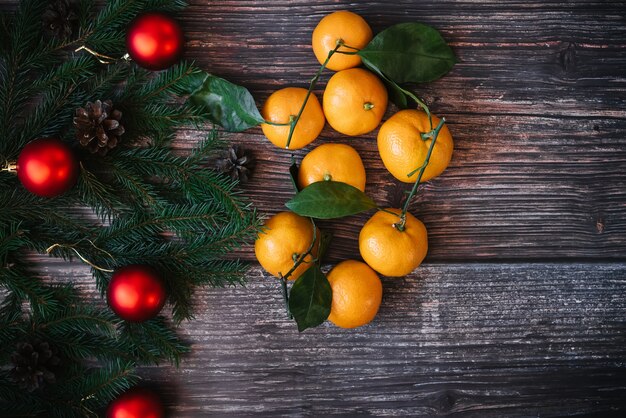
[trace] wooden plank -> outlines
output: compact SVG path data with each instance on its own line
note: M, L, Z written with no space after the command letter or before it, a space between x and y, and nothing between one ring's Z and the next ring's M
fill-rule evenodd
M626 22L623 18L624 2L509 2L463 1L447 2L398 0L392 8L384 1L353 3L329 1L194 1L179 16L187 35L187 56L204 68L250 88L260 105L273 90L289 85L304 85L318 67L310 47L310 33L320 17L334 10L348 8L364 15L376 32L396 22L419 20L436 26L452 44L461 62L443 80L420 87L419 91L438 114L447 116L457 146L450 166L443 176L427 184L410 210L427 224L430 235L429 261L494 260L622 259L626 258L626 71ZM262 213L270 215L284 209L283 203L293 196L286 171L291 153L272 147L257 128L242 134L224 134L225 139L252 147L259 162L253 181L243 189ZM398 205L407 187L398 183L386 172L376 152L375 133L348 140L327 127L317 141L295 154L299 160L305 152L328 140L352 144L361 154L368 171L368 191L381 206ZM321 223L337 237L329 253L330 261L359 255L355 237L368 215ZM174 146L185 151L205 134L198 131L181 131ZM235 254L253 261L250 246ZM317 91L319 96L330 73L325 74ZM4 7L15 5L14 1L1 0Z
M453 413L474 417L529 416L559 416L592 413L602 417L626 413L626 348L624 337L626 330L626 264L427 264L405 279L384 279L383 304L373 323L355 330L341 330L328 323L300 334L286 317L277 282L258 269L252 269L247 288L203 289L196 294L196 319L183 325L180 332L192 345L192 352L177 371L165 366L141 369L140 374L160 389L176 417L268 415L317 416L328 414L403 415L439 415ZM85 268L47 263L46 271L56 276L56 265L73 277L88 299L100 300Z
M274 90L289 85L304 86L318 66L310 49L310 34L318 19L336 9L349 8L363 15L377 31L396 22L419 20L436 26L452 44L461 62L443 80L423 86L419 90L436 112L447 117L457 147L449 170L441 177L426 185L411 210L429 227L431 246L428 261L506 259L624 258L626 254L625 196L626 130L626 23L623 18L623 2L548 2L428 2L397 1L391 9L386 2L351 3L298 1L283 2L243 1L192 2L182 16L188 31L188 55L208 70L250 87L259 104ZM244 134L224 136L229 140L253 147L260 162L254 179L244 190L263 213L271 214L284 209L283 203L292 196L286 171L291 154L270 146L257 128ZM306 151L328 140L352 144L361 154L368 171L368 192L382 205L398 205L406 187L397 183L384 169L376 152L375 133L350 140L326 128L316 143L294 154L300 159ZM337 235L329 256L332 261L358 255L356 237L367 216L358 216L339 221L321 223ZM319 97L330 74L325 74L317 92ZM250 259L250 247L237 254ZM196 134L183 135L180 146Z
M410 211L424 221L429 231L430 246L428 260L435 261L477 259L505 259L624 258L626 254L626 139L624 133L625 121L599 119L570 119L523 116L482 116L466 114L449 116L449 126L455 138L456 149L450 166L443 175L423 186ZM292 153L275 148L260 133L225 136L232 142L243 144L253 150L258 160L257 168L252 181L243 189L260 211L269 215L287 209L282 205L294 195L287 172ZM399 206L409 185L399 183L382 167L374 140L367 138L351 139L326 134L306 149L294 153L298 162L306 152L319 144L330 141L350 144L359 151L367 168L368 182L366 190L380 206ZM360 228L371 214L365 214L334 221L320 222L321 226L333 232L336 236L329 255L333 261L359 254L357 239ZM192 144L199 135L189 131L185 136ZM250 259L250 247L238 254Z
M287 2L245 1L212 1L209 6L205 1L197 0L181 15L187 29L187 55L210 71L247 85L263 100L272 91L284 85L305 85L318 67L310 46L311 32L320 18L335 10L347 8L364 16L376 33L398 22L418 21L432 25L439 29L458 55L460 62L443 80L420 87L419 91L441 114L465 111L492 114L519 114L575 116L625 117L626 77L623 69L626 62L626 23L623 18L624 2L488 2L394 1L392 7L385 1L354 3L300 0Z

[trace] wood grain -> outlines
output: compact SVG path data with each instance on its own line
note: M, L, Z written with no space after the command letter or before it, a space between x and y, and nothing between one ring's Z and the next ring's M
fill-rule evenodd
M272 415L319 416L326 414L420 416L456 414L473 417L558 416L588 414L603 416L626 411L626 263L597 264L428 264L404 279L384 279L383 304L373 323L355 330L338 329L329 323L299 335L294 324L286 319L277 281L255 267L246 288L203 289L196 296L197 319L182 326L181 332L192 344L192 351L178 371L167 368L146 368L139 372L163 394L175 417ZM86 297L99 298L86 268L76 267L69 270ZM55 274L56 267L48 263L48 273ZM57 263L67 273L67 265Z
M376 32L396 22L420 21L437 26L454 48L461 62L444 79L417 88L437 114L446 116L455 140L455 151L451 165L441 177L425 185L411 211L426 223L430 236L429 261L502 260L624 259L626 255L626 145L626 34L625 3L615 2L431 2L396 1L392 8L384 1L360 3L298 0L286 2L244 1L193 2L181 16L188 31L187 56L208 70L250 88L260 105L269 94L282 86L305 85L318 66L310 48L310 34L317 21L332 10L348 8L365 16ZM240 135L226 134L226 139L252 147L261 163L252 182L244 189L262 213L269 215L285 209L283 205L292 195L287 172L291 153L272 147L257 128ZM407 187L395 181L382 165L376 149L375 132L360 138L344 138L327 127L312 145L294 153L298 159L315 146L328 141L350 143L361 153L368 172L367 190L381 206L398 206ZM363 215L322 224L336 236L328 258L333 262L359 254L355 238L368 215ZM188 132L179 143L183 148L194 142L201 133ZM325 73L317 93L319 97L330 74ZM252 260L250 247L237 254Z
M203 289L196 296L196 320L183 324L181 332L194 348L178 371L166 366L141 369L140 374L164 395L172 416L186 418L205 416L289 416L354 415L499 417L626 416L626 109L626 1L571 1L405 0L360 2L331 0L193 0L179 16L187 36L187 56L208 71L250 88L259 105L274 91L285 86L305 86L318 67L310 47L310 33L319 19L334 10L349 9L363 15L376 32L398 22L419 21L438 27L461 60L444 79L414 88L439 116L446 116L455 141L455 154L446 173L425 185L410 210L428 225L430 250L426 263L406 279L384 279L385 294L380 313L372 324L354 331L338 329L329 324L302 334L286 319L277 284L253 264L247 288ZM264 215L276 214L293 194L286 171L292 154L272 147L258 128L239 134L224 134L225 139L251 147L259 161L252 182L241 189ZM381 164L375 145L376 132L359 138L344 138L327 127L312 146L293 153L297 160L315 146L328 141L347 143L359 150L367 169L367 190L380 205L398 206L407 187L394 181ZM368 213L321 225L335 234L328 261L359 257L355 238ZM36 261L52 280L73 280L88 300L103 304L85 267L44 258ZM199 130L181 130L174 146L184 153L206 134ZM249 260L255 259L248 246L235 254ZM0 0L1 9L15 8L16 0ZM330 75L326 72L316 92L319 98Z

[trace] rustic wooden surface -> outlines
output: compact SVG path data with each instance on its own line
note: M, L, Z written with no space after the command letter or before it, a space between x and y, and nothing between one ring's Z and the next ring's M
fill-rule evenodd
M319 19L334 10L349 9L363 15L376 32L397 22L420 21L439 28L461 61L444 79L415 89L438 115L447 117L456 144L452 163L443 175L424 186L411 211L429 227L430 247L426 263L407 279L385 279L383 306L373 324L348 332L328 324L300 335L285 317L277 285L254 265L247 288L206 289L197 294L197 318L180 329L194 349L178 370L163 366L141 370L143 377L159 386L174 417L265 415L318 416L322 414L424 416L452 414L471 417L626 416L626 2L605 1L370 1L300 0L282 1L193 0L179 17L187 33L187 56L209 71L250 88L259 104L278 87L305 86L318 67L310 47L310 33ZM291 154L270 146L257 128L244 133L224 135L227 140L252 147L259 162L253 181L243 189L263 214L277 213L292 195L287 170ZM399 205L404 189L382 168L375 146L375 133L355 140L344 138L326 128L312 147L330 140L352 144L363 156L368 174L367 190L379 204ZM336 234L328 262L359 257L355 238L367 215L322 224ZM72 277L84 290L86 297L98 298L85 267L41 260L50 275ZM192 147L204 133L182 130L175 145L183 150ZM248 247L239 253L244 259L255 259ZM319 96L329 76L326 72L317 92ZM299 160L308 150L294 152Z

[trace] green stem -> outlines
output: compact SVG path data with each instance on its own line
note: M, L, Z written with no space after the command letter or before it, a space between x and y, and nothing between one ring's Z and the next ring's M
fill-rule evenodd
M354 53L358 53L360 50L359 48L353 47L346 44L342 42L342 47L344 48L351 49L357 51ZM344 51L337 51L340 53L344 53Z
M312 241L306 252L302 254L299 254L297 258L294 262L293 266L285 275L280 277L285 278L285 280L289 278L298 267L304 262L307 256L312 254L313 248L317 238L317 228L313 220L311 219L313 226L313 236Z
M334 49L330 51L326 59L310 82L308 90L303 103L298 113L294 119L288 123L290 127L286 145L285 149L289 149L292 137L296 126L304 110L310 96L321 74L326 67L331 58L338 50L342 46L344 46L343 41L338 41Z
M292 124L289 122L283 123L279 123L273 122L266 120L265 119L263 123L274 126L289 126Z
M400 215L400 221L394 225L398 230L403 231L405 227L406 219L406 214L408 210L409 205L412 199L416 193L422 177L425 170L429 162L431 156L440 131L445 123L445 117L440 120L438 125L433 132L433 137L427 153L423 164L418 168L419 173L411 191L405 202ZM409 173L409 177L415 173L415 169L413 172Z
M424 111L427 115L429 119L430 128L432 131L433 127L432 120L432 116L430 111L427 105L414 94L410 91L403 88L393 81L389 80L392 83L400 90L405 94L408 96L418 104Z
M292 316L289 307L289 298L287 284L287 279L280 275L282 294L288 319L292 319Z

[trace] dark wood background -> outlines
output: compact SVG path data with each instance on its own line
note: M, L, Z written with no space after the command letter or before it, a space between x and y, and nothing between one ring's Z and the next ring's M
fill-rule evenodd
M626 416L626 3L611 1L437 1L193 0L180 17L188 39L186 56L209 71L250 88L260 106L270 93L285 86L305 86L318 67L310 46L311 32L321 17L335 10L348 9L361 14L376 32L397 22L420 21L440 29L461 61L443 80L416 88L437 115L447 117L456 148L447 172L424 186L410 210L428 227L430 247L426 263L405 279L384 279L384 296L380 313L370 325L354 330L342 330L328 324L302 334L286 319L277 282L253 264L247 288L204 289L197 296L197 318L180 329L194 349L178 369L159 367L141 369L142 376L159 387L174 417L269 415L318 416L323 414L425 416L452 414L471 417ZM225 134L226 139L252 148L259 162L252 181L243 190L263 214L275 214L292 195L287 172L291 153L272 147L257 128L241 134ZM347 139L327 128L310 148L330 140L351 144L361 153L368 171L367 191L379 204L397 206L407 186L399 185L384 169L378 157L374 133L361 138ZM328 262L358 257L357 235L368 214L322 224L336 234ZM77 264L68 265L45 259L40 263L53 277L61 272L77 281L87 296L98 299L87 269ZM205 133L181 130L176 147L190 149ZM238 253L245 259L254 260L250 247ZM318 96L331 73L326 72L319 87ZM307 150L294 153L299 160Z

